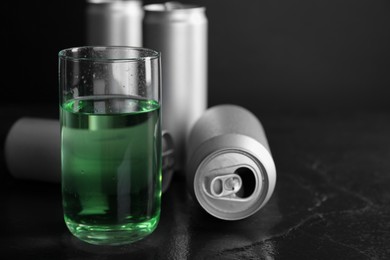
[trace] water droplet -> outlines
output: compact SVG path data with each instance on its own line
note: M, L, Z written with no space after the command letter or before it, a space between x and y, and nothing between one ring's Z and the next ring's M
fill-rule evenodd
M82 175L85 174L84 170L80 170L82 171L80 172Z

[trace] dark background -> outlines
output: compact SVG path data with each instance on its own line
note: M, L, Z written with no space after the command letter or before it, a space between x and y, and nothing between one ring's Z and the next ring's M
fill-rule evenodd
M235 103L251 109L263 112L310 111L334 111L389 110L390 78L390 0L300 0L296 1L284 0L226 0L222 1L212 0L181 1L206 6L209 23L209 106L224 103ZM55 1L4 1L2 9L2 58L5 69L2 74L4 79L2 104L58 104L57 55L58 51L64 48L85 45L85 1L77 0L57 0ZM147 0L144 4L160 2Z
M54 0L50 1L2 1L1 8L2 85L0 111L0 204L0 256L4 259L275 259L390 259L390 101L390 0L223 0L181 1L206 5L209 24L209 106L224 103L234 103L250 109L263 123L276 165L278 178L274 194L266 206L250 218L235 222L224 222L210 216L189 196L184 182L175 176L171 186L162 198L162 213L160 223L156 231L146 239L131 245L117 248L97 247L85 244L72 237L64 224L61 202L61 186L57 184L17 179L10 175L4 160L4 141L12 124L21 116L46 117L58 117L58 75L57 54L61 49L85 45L85 0ZM31 169L32 176L37 169Z

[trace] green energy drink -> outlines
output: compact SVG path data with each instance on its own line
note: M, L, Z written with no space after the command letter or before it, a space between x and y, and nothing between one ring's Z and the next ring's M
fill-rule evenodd
M62 104L61 109L62 172L62 184L64 217L69 230L78 237L85 241L95 244L123 244L138 240L153 232L159 221L161 190L161 148L160 107L157 101L117 96L100 96L74 99Z

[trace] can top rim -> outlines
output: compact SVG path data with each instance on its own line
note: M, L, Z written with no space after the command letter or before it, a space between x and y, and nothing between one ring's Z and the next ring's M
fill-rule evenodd
M151 49L139 47L121 46L83 46L79 47L74 47L61 50L58 54L59 58L77 61L85 61L108 62L136 62L148 60L158 59L160 56L160 52Z
M94 4L108 4L120 2L140 2L140 0L128 0L124 1L120 0L87 0L87 3Z
M206 8L203 6L192 4L184 4L177 2L172 1L174 2L168 2L164 3L154 4L145 5L144 8L145 11L152 12L162 13L167 12L182 12L198 10L202 11Z
M248 217L258 211L264 204L268 190L269 183L268 176L263 164L255 157L246 151L238 148L229 149L229 148L215 151L215 152L207 156L198 167L196 171L194 181L193 183L195 196L202 207L210 214L218 218L226 220L239 220ZM246 198L242 198L239 200L233 200L229 199L225 200L217 199L208 196L204 185L207 179L210 178L209 172L204 172L208 164L215 164L212 162L218 159L222 155L227 155L227 154L249 158L251 165L244 163L245 167L249 167L253 170L253 174L256 181L255 188L253 194ZM234 210L230 209L224 208L227 204L234 205ZM213 176L221 176L226 174L219 173ZM234 166L241 168L242 164Z

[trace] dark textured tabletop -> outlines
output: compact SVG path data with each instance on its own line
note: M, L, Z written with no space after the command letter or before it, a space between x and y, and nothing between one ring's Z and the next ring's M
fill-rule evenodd
M1 149L0 200L1 209L0 220L1 226L0 243L2 259L213 259L390 259L390 113L381 112L327 113L319 114L305 113L264 114L254 111L264 125L276 166L278 177L275 192L267 205L253 216L239 221L221 221L207 214L188 194L183 179L176 175L167 192L163 194L161 220L155 232L145 239L128 246L111 247L89 245L71 236L63 222L60 185L14 179L9 173L4 162L4 148ZM20 116L38 116L44 114L49 117L58 116L54 108L49 114L45 108L19 109L5 105L0 111L2 116L1 135L2 146L9 127Z

